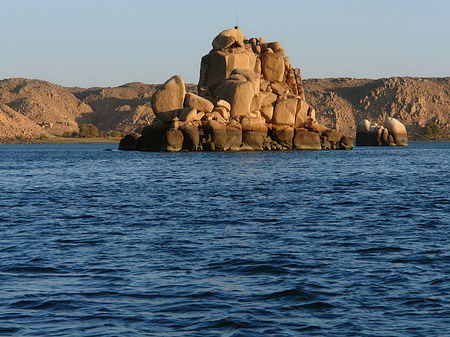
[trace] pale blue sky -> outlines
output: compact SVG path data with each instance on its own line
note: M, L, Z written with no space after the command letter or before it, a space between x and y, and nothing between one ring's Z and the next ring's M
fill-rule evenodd
M223 29L232 28L235 24L237 7L239 24L246 37L264 37L266 41L280 41L294 66L301 68L303 78L334 77L377 78L396 76L450 76L450 0L291 0L276 1L232 0L225 1L201 0L171 0L161 1L137 0L0 0L0 79L15 77L36 78L67 86L117 86L128 82L161 83L176 73L182 76L186 82L197 83L201 57L210 51L212 39Z

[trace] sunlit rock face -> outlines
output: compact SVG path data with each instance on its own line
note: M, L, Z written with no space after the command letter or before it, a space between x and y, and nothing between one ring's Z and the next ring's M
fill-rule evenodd
M247 39L239 28L221 31L212 41L212 50L202 58L198 88L198 94L187 93L183 79L177 75L168 80L152 97L152 107L156 117L152 124L144 129L141 137L133 141L129 136L120 144L119 149L126 150L161 151L239 151L349 149L353 148L352 140L316 122L316 110L306 102L299 68L293 68L280 42L265 42L263 38L253 38Z

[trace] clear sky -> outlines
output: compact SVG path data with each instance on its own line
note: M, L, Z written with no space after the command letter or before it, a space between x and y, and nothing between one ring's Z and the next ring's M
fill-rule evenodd
M280 41L294 66L301 68L303 78L329 77L381 78L394 76L437 77L450 76L450 0L258 0L230 0L224 1L200 0L0 0L0 79L15 77L36 78L67 86L117 86L128 82L161 83L177 73L190 83L197 83L201 57L210 51L212 39L222 30L234 27L238 15L238 22L246 37L263 37L267 41Z

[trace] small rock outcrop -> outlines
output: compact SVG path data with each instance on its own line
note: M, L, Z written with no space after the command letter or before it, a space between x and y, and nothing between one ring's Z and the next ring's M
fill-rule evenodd
M141 137L133 142L129 136L120 143L119 150L165 151L207 151L316 150L353 149L352 140L317 122L315 109L306 102L299 68L293 68L280 42L265 42L263 38L246 39L239 27L221 32L213 39L211 52L202 58L197 94L191 92L187 93L183 79L179 75L174 76L161 86L152 98L151 103L155 118L150 126L144 129Z
M408 146L408 141L407 132L405 126L395 118L387 117L385 120L384 126L378 126L377 124L373 124L369 121L365 119L358 123L356 134L356 146Z

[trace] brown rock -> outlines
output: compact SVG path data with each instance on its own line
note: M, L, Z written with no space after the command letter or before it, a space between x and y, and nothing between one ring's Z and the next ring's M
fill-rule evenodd
M226 151L230 150L239 149L239 147L242 142L242 130L239 125L233 123L227 126L216 121L212 120L206 122L205 129L205 133L211 134L211 139L214 144L216 151Z
M273 105L264 105L266 106L261 106L260 111L260 112L262 116L266 121L266 123L268 123L272 122L274 109Z
M221 106L216 106L213 112L217 112L225 121L228 121L230 117L230 112L225 107Z
M275 82L271 83L272 92L275 93L277 95L282 95L289 92L291 90L286 82Z
M277 101L275 105L273 116L273 123L279 125L283 125L294 126L295 118L297 107L297 99L283 99Z
M214 50L222 50L230 47L236 44L239 46L243 46L244 42L244 38L243 34L241 30L236 28L234 29L228 29L223 31L216 36L213 41L212 44Z
M270 48L275 52L283 50L282 46L280 42L273 42L269 43L269 48Z
M310 118L308 116L309 105L303 100L299 100L297 107L296 115L295 120L295 126L296 128L300 128L305 127L307 123Z
M199 87L207 87L210 91L214 91L217 87L221 85L224 80L230 77L232 71L237 68L255 70L256 56L251 49L241 48L232 48L225 51L214 51L203 57L201 65L201 74L199 82Z
M252 83L248 81L242 82L226 81L219 89L218 94L220 98L225 99L227 102L231 102L231 110L230 112L231 118L234 118L242 116L249 115L251 111L251 105L253 100L254 94L254 88Z
M262 69L265 79L270 82L282 82L284 74L285 68L285 64L283 58L274 54L265 53L261 55Z
M151 125L145 127L142 131L142 136L140 141L138 145L138 150L145 151L160 151L161 145L161 141L164 135L171 127L171 123L166 123L156 118Z
M181 76L176 75L171 78L166 82L163 85L152 97L151 102L152 108L155 116L165 122L170 122L178 112L178 110L182 109L185 97L186 91L184 82Z
M261 106L272 105L275 103L277 99L277 95L273 93L269 92L261 92L260 95L261 102Z
M182 124L184 125L180 125L179 129L183 135L183 139L182 148L189 151L197 151L199 143L200 137L199 131L198 128L188 124Z
M320 150L322 149L320 137L318 133L300 129L297 129L294 136L293 145L294 149L299 150Z
M162 139L161 144L161 151L174 152L179 152L182 148L184 139L183 134L180 130L171 129L167 131Z
M294 128L290 126L284 125L274 125L271 130L270 133L270 137L276 142L281 145L283 149L287 149L288 150L292 149L293 140L294 134Z
M255 96L259 93L260 89L260 76L252 70L251 69L243 68L236 68L238 69L234 69L231 73L231 75L235 75L235 74L243 76L245 79L253 84Z
M406 146L408 145L408 141L407 132L405 126L395 118L387 117L385 120L385 125L388 130L390 135L392 135L394 141L397 146Z
M331 143L335 145L338 144L341 139L342 135L338 132L335 130L331 130L323 132L323 136Z
M182 121L192 121L197 120L197 117L198 113L196 109L188 106L182 109L179 114L179 120Z
M362 120L357 124L356 139L356 145L359 146L375 146L376 144L377 133L379 128L378 126L375 126L367 120Z
M251 113L252 112L259 111L261 107L261 99L260 95L255 95L252 100L250 108Z
M129 134L130 135L126 135L122 140L121 138L119 145L118 150L130 151L134 151L137 150L138 144L138 143L135 137L134 136Z
M215 103L216 107L221 107L225 108L229 113L231 111L231 107L230 103L225 100L220 99Z
M186 107L190 107L196 109L197 111L212 112L214 108L214 104L210 101L200 96L193 93L186 93L185 97L184 106Z
M265 140L267 136L267 131L266 134L265 134L261 132L251 131L243 131L242 134L242 143L241 149L248 150L262 151Z
M351 138L347 136L342 136L342 137L339 143L338 144L338 149L345 150L349 150L353 149L353 142L352 138Z

